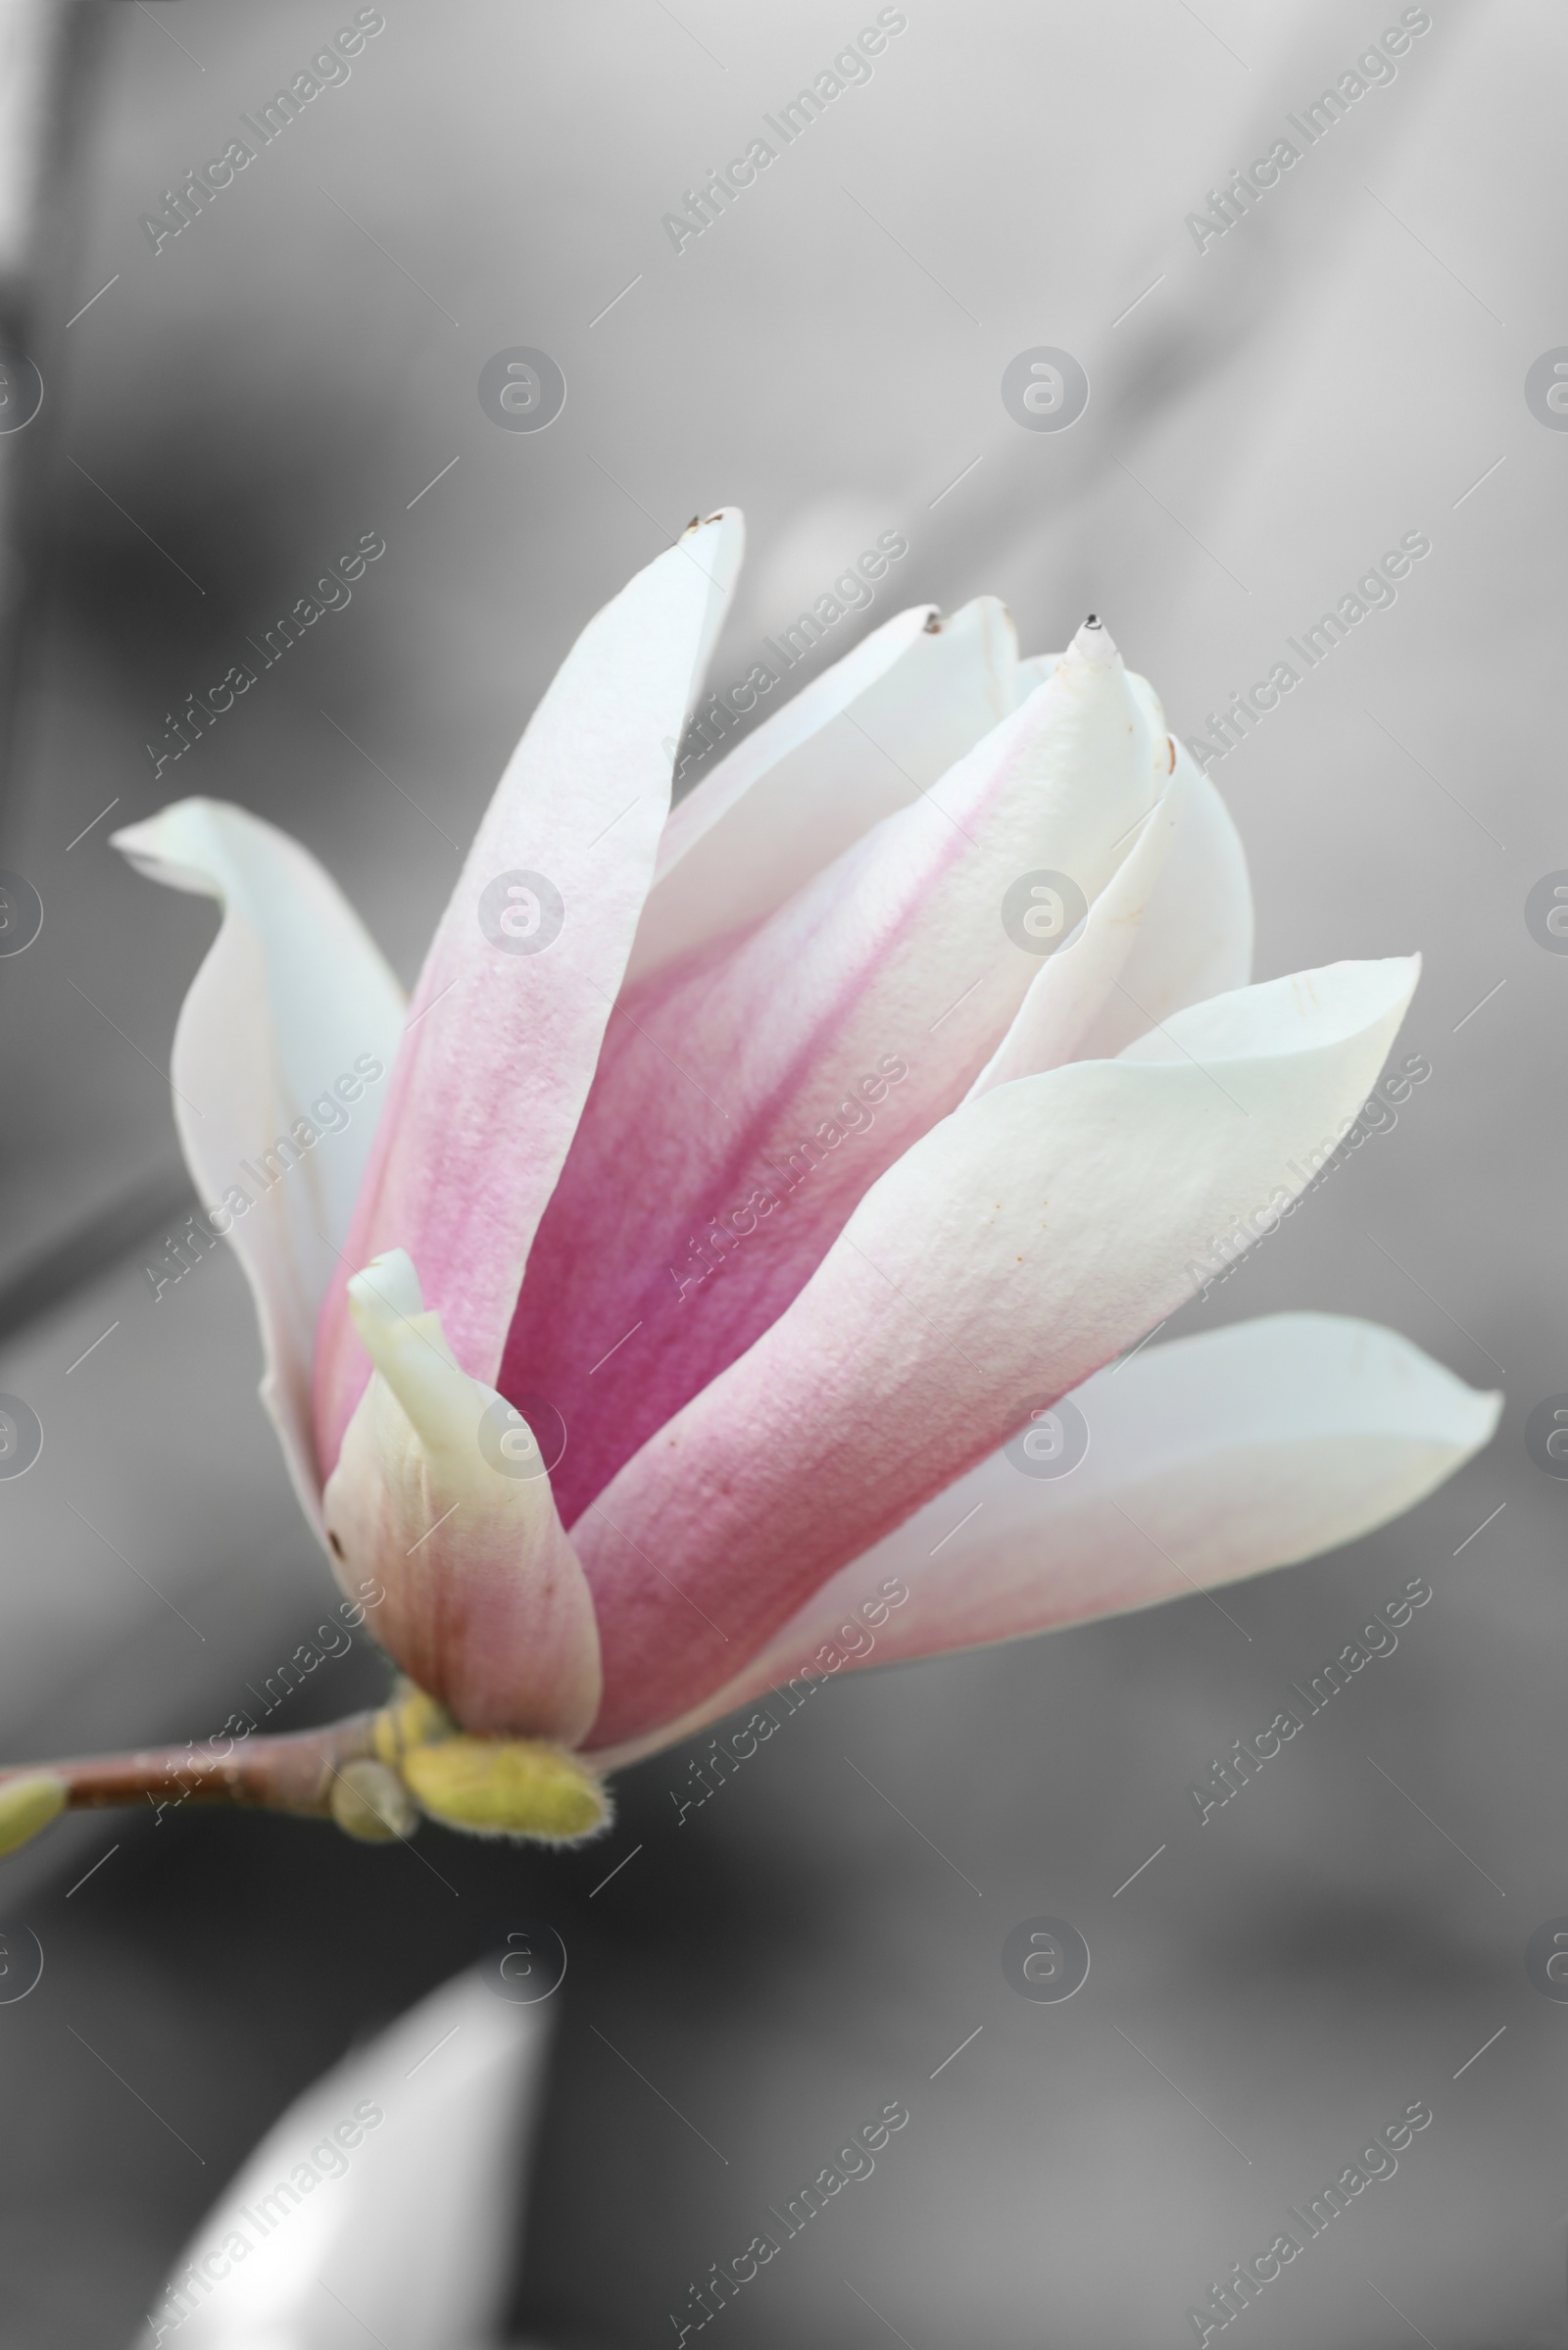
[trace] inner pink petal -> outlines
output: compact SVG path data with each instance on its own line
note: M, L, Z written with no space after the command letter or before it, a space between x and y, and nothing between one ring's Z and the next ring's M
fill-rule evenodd
M919 1084L899 1046L910 1024L886 1024L863 1044L847 1077L839 1039L858 999L865 999L878 957L867 954L830 972L812 1018L769 1024L766 1011L799 975L801 937L787 924L785 938L758 936L739 958L714 949L625 998L611 1023L593 1090L560 1182L544 1216L507 1342L498 1387L521 1408L541 1395L564 1417L567 1447L552 1482L567 1526L656 1429L754 1341L799 1293L863 1193L932 1121L956 1105L988 1044L959 1023L939 1073L928 1052Z
M1126 818L1116 782L1133 792L1136 815L1153 788L1154 766L1118 661L1095 648L1093 659L1073 660L914 805L884 820L785 906L743 937L711 945L624 994L611 1021L588 1103L530 1257L496 1384L522 1411L541 1399L564 1419L568 1440L554 1485L567 1526L641 1444L757 1339L799 1294L865 1192L930 1126L956 1106L1020 1004L1041 963L1004 933L1001 908L1008 887L1071 844L1091 896L1114 866Z

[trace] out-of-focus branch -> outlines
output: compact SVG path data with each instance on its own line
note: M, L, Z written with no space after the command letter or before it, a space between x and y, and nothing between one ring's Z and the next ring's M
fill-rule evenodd
M65 312L59 296L74 251L83 178L78 152L108 13L86 0L0 0L0 367L11 380L0 385L14 399L18 360L25 358L40 371L46 388L42 410L21 430L0 430L0 824L8 802L17 750L18 698L38 605L38 549L48 447L53 437Z

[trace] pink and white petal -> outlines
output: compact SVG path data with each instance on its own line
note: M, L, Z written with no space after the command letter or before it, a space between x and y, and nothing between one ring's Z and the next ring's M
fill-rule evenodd
M708 943L765 919L881 820L932 786L1017 705L1015 638L1010 616L997 600L983 597L945 619L923 606L896 615L759 726L673 810L661 851L658 883L650 896L628 971L630 986Z
M604 1659L605 1700L592 1742L613 1746L684 1712L731 1677L808 1595L1023 1425L1185 1301L1217 1235L1299 1191L1310 1177L1301 1160L1361 1104L1387 1054L1416 981L1418 963L1397 958L1301 973L1189 1008L1114 1061L1081 1062L1000 1087L948 1117L878 1181L787 1313L631 1458L577 1525L574 1540L594 1592Z
M372 1606L375 1638L418 1687L444 1703L463 1729L474 1734L536 1737L575 1745L595 1719L601 1692L600 1654L592 1601L582 1569L559 1520L538 1434L494 1392L460 1369L436 1314L424 1309L417 1276L406 1251L390 1251L350 1282L349 1310L375 1370L350 1423L323 1499L328 1537L340 1585L362 1604L369 1578L385 1590Z
M312 1358L318 1313L344 1246L379 1114L377 1086L395 1058L405 1013L403 991L364 926L324 869L294 840L237 806L191 798L112 835L113 843L142 873L172 888L215 898L223 910L219 933L192 981L177 1021L172 1058L174 1117L184 1156L202 1204L225 1211L227 1240L239 1258L255 1301L266 1363L260 1390L307 1518L320 1532L320 1490L312 1420ZM340 1079L358 1092L350 1104L334 1091ZM306 1144L296 1130L305 1120L315 1139Z
M1244 848L1231 815L1214 784L1178 742L1173 786L1182 786L1182 819L1126 962L1096 1020L1076 1048L1078 1057L1108 1057L1177 1009L1248 986L1252 969L1253 906Z
M477 1378L495 1377L530 1245L576 1128L642 909L668 808L672 756L727 599L741 545L740 515L728 511L693 526L613 599L583 631L534 714L498 787L425 960L347 1248L352 1264L398 1246L414 1253L460 1362ZM349 1320L341 1277L328 1294L318 1340L317 1425L320 1459L329 1468L369 1371Z
M573 1433L558 1491L567 1524L649 1436L778 1317L810 1275L861 1195L921 1133L958 1104L1039 973L1042 958L1004 923L1008 893L1043 868L1068 874L1092 903L1128 856L1127 839L1168 782L1167 739L1145 722L1120 659L1102 629L1085 627L1052 678L915 803L888 818L751 935L672 969L622 999L569 1159L542 1223L497 1384L506 1395L546 1394Z
M1070 1396L1088 1429L1088 1453L1063 1477L1026 1475L1007 1451L993 1453L810 1596L743 1671L680 1722L665 1726L636 1748L596 1759L612 1769L687 1736L786 1678L900 1661L1006 1640L1174 1598L1314 1556L1362 1537L1424 1499L1491 1440L1502 1397L1473 1390L1396 1332L1354 1318L1291 1312L1146 1347L1092 1377Z
M444 1983L383 2031L360 2044L288 2107L186 2243L148 2329L156 2342L178 2339L182 2350L342 2350L377 2342L386 2350L422 2350L496 2341L517 2259L516 2233L530 2144L544 2099L554 2007L511 2004L474 1971ZM292 2182L301 2166L328 2188L304 2200Z

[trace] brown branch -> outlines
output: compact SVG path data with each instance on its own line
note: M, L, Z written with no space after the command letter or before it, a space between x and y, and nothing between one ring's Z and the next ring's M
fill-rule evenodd
M157 1815L184 1803L266 1809L331 1820L357 1840L382 1842L414 1834L420 1814L474 1833L534 1836L553 1843L574 1842L609 1824L610 1801L592 1765L543 1740L464 1736L439 1702L402 1679L384 1707L296 1735L229 1740L224 1754L214 1751L220 1740L104 1756L0 1767L0 1859L26 1844L64 1811L151 1802Z
M331 1817L333 1789L346 1764L374 1756L376 1713L366 1712L316 1730L236 1741L226 1756L186 1748L148 1749L118 1755L27 1764L0 1769L0 1795L9 1784L46 1777L63 1783L68 1790L66 1808L101 1808L151 1800L157 1809L182 1802L270 1809L308 1816Z

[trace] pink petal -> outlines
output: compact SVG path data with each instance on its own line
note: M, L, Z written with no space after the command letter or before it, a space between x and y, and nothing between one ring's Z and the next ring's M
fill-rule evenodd
M658 870L628 971L628 984L638 984L674 959L767 917L880 820L931 786L1016 707L1015 641L1010 615L994 598L982 598L945 619L923 606L896 615L785 704L731 752L675 808L661 847Z
M253 1293L266 1361L261 1390L305 1514L320 1532L320 1490L312 1421L312 1357L318 1313L340 1259L402 1029L405 1002L395 977L333 881L306 851L286 835L238 807L193 798L114 834L114 843L140 871L170 887L217 898L223 909L222 923L187 993L176 1027L172 1061L174 1117L187 1165L202 1205L217 1210ZM302 1142L303 1120L317 1139Z
M492 801L426 958L346 1253L352 1265L398 1246L415 1254L459 1360L478 1378L495 1376L529 1248L581 1111L650 882L668 805L672 753L721 617L741 549L740 516L729 512L697 525L638 576L586 627L533 716ZM318 1345L317 1414L320 1457L330 1465L369 1371L348 1319L341 1274L323 1309Z
M1149 1347L1096 1375L1070 1396L1088 1431L1088 1452L1061 1477L1027 1475L1008 1450L991 1455L809 1597L742 1672L677 1724L666 1725L635 1748L601 1758L612 1770L657 1745L681 1739L768 1688L799 1675L894 1662L1018 1638L1187 1594L1315 1555L1362 1536L1422 1500L1492 1438L1502 1399L1471 1389L1396 1333L1353 1318L1305 1313L1277 1315Z
M641 1443L785 1310L871 1182L962 1096L1030 987L1041 958L1008 940L1001 917L1009 887L1039 868L1066 872L1091 900L1108 883L1168 772L1165 738L1145 723L1114 647L1087 628L1049 682L911 807L887 819L746 940L674 966L623 1000L570 1157L540 1228L498 1384L507 1395L546 1394L572 1433L557 1491L567 1524Z
M459 1369L436 1314L424 1310L417 1275L406 1252L392 1251L350 1282L350 1311L375 1370L351 1420L322 1502L338 1580L351 1596L365 1602L368 1586L385 1590L371 1604L374 1636L418 1687L445 1704L466 1732L579 1741L596 1715L602 1683L593 1605L582 1570L557 1516L544 1451L550 1432L531 1428L498 1395Z
M1415 962L1396 960L1302 973L1186 1009L1116 1061L1080 1062L996 1089L942 1122L878 1182L789 1311L634 1456L578 1525L574 1540L594 1591L607 1689L594 1741L613 1745L684 1711L730 1677L806 1597L1025 1423L1031 1411L1075 1386L1190 1296L1218 1234L1296 1194L1310 1177L1300 1160L1365 1101L1416 982Z

